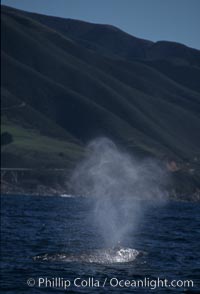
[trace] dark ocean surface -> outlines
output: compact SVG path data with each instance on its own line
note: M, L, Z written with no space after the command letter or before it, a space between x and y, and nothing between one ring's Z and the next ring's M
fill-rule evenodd
M200 205L195 203L169 202L160 207L153 206L144 213L139 222L137 229L126 237L118 248L107 248L90 213L93 205L91 200L81 197L7 196L1 196L1 246L2 260L1 269L2 273L1 284L2 293L18 294L29 293L107 293L111 292L122 293L200 293ZM185 280L193 280L194 286L173 287L170 283L175 280L180 284ZM156 287L158 277L161 281L168 279L168 287ZM146 287L134 287L137 280L146 281ZM152 284L148 287L148 282Z

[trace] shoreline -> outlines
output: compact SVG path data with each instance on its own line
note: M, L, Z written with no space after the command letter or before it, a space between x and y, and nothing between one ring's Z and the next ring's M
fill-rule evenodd
M8 185L2 185L1 192L1 196L14 196L14 197L19 195L28 196L33 196L51 197L53 196L68 197L63 195L72 195L72 193L67 189L69 188L61 186L53 187L48 187L43 185L39 185L33 189L24 188L18 186ZM173 190L169 193L169 200L181 202L195 202L200 203L200 192L198 189L195 193L187 194L181 193L183 194L177 193Z

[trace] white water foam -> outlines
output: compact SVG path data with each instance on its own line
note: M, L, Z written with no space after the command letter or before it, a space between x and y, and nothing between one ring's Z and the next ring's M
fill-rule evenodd
M60 197L68 198L72 198L76 197L76 196L69 194L61 194Z

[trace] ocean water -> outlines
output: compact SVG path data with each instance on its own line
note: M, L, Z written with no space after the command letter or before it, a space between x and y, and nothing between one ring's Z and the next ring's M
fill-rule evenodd
M163 207L153 207L145 212L138 225L137 230L129 234L117 248L107 248L104 243L96 225L92 220L90 212L92 208L91 200L83 197L61 197L21 196L1 196L1 252L2 256L1 273L1 293L95 293L200 293L200 205L195 203L169 202ZM181 285L185 280L193 280L193 286ZM174 287L170 283L177 280L179 287ZM162 281L168 279L168 284L162 287ZM141 281L138 287L135 282ZM157 285L158 279L160 279L160 285Z

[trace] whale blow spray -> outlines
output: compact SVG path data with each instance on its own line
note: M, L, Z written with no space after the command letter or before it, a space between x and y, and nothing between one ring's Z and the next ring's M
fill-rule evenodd
M166 198L165 186L167 177L166 172L160 164L154 159L139 160L119 150L115 144L110 139L102 138L93 141L88 145L86 157L76 168L71 179L71 184L79 195L88 196L94 199L93 214L93 219L98 227L103 238L107 246L115 246L120 242L122 243L126 237L136 229L139 218L146 208L148 203L163 203Z

